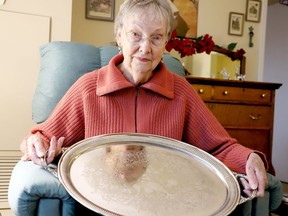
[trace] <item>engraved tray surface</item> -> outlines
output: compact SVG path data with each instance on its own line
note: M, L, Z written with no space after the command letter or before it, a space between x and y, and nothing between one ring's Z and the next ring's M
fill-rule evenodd
M159 136L144 134L123 133L125 134L112 134L97 136L83 140L70 147L61 157L58 167L58 177L69 193L80 203L93 211L106 215L131 215L148 216L202 215L229 215L239 203L240 195L240 190L237 180L229 169L218 160L202 150L183 142Z

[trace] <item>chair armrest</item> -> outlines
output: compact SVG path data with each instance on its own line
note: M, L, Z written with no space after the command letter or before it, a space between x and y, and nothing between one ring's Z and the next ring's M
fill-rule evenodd
M36 215L39 201L42 198L47 198L60 199L62 204L62 211L69 211L73 213L66 215L73 215L75 208L75 201L68 193L62 185L57 178L47 171L36 165L32 162L27 162L19 161L14 168L11 177L9 185L8 194L8 199L10 207L13 212L16 216L21 215L21 216Z

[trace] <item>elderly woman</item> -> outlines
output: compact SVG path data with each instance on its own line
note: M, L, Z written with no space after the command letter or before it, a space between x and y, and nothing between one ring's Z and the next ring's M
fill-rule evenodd
M22 161L32 161L37 165L42 165L43 157L47 157L47 163L51 163L60 153L62 147L68 147L79 141L92 136L111 133L128 132L154 134L164 136L183 141L204 150L219 159L233 171L247 174L248 182L242 182L248 194L250 189L258 189L257 196L263 196L267 182L266 172L267 164L265 157L262 153L249 149L241 145L234 139L230 137L186 80L170 72L161 61L162 56L173 26L173 16L167 0L126 0L121 6L115 25L116 40L120 50L120 54L112 58L108 66L84 75L72 86L61 100L49 118L43 123L34 127L21 144L21 149L23 153ZM23 212L15 212L16 215L29 215L23 207Z

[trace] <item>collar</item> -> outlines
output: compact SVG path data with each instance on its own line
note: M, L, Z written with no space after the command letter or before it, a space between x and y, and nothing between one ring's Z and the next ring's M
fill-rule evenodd
M101 96L127 88L135 87L133 84L126 80L126 79L122 73L117 67L118 64L122 62L124 58L122 54L118 54L111 59L108 65L101 68L98 72L98 81L97 88L96 92L98 96ZM172 73L166 67L161 61L157 67L157 71L152 77L149 81L141 85L140 88L145 88L170 99L174 99L174 77Z

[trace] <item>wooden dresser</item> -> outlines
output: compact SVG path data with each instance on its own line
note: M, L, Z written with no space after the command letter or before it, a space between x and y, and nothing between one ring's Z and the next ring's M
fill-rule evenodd
M282 84L244 81L221 80L217 79L203 78L187 77L188 80L196 90L212 112L232 137L236 138L241 144L250 148L261 151L266 155L269 165L268 173L275 174L275 173L272 163L272 148L274 108L275 92Z

